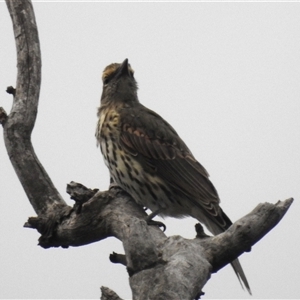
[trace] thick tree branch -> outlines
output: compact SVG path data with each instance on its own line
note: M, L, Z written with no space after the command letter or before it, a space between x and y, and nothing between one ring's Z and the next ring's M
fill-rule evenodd
M212 272L216 272L234 259L242 254L242 253L250 251L252 246L255 244L273 228L276 226L286 213L293 201L293 197L283 201L278 201L275 205L270 203L261 203L251 212L237 221L225 232L202 242L202 246L204 247L207 254L207 258L213 267Z
M275 205L267 203L261 204L250 213L236 222L225 232L215 237L208 237L197 225L197 235L195 239L190 240L177 236L167 237L157 226L148 226L145 220L146 214L142 207L138 206L129 195L116 187L100 193L97 189L92 190L73 182L68 185L67 191L76 202L74 207L67 206L39 161L31 144L31 135L36 119L41 79L41 59L38 34L31 0L6 0L13 24L16 43L18 64L18 73L16 89L8 89L14 97L12 109L8 117L4 110L0 108L0 121L4 129L4 137L8 155L30 201L38 216L29 219L25 226L37 229L41 234L39 245L45 248L79 246L98 241L110 236L116 237L123 242L125 254L112 254L110 260L126 265L129 275L134 299L194 299L200 297L203 287L211 275L240 255L246 252L278 223L294 200L288 199ZM103 299L120 299L116 294L103 288Z
M4 129L4 137L5 143L9 157L20 181L33 207L39 216L49 210L53 211L53 206L57 205L60 206L65 204L37 157L31 143L31 133L35 123L39 97L41 78L41 57L37 27L31 1L27 0L5 0L12 20L16 44L18 73L17 78L16 90L14 92L14 99L12 108L10 113L3 125Z
M125 252L125 256L114 254L109 257L115 262L126 264L130 277L130 283L135 299L151 298L156 299L176 299L180 297L184 299L193 299L202 293L202 289L212 273L217 271L245 252L250 251L251 247L272 229L279 222L293 202L291 198L273 205L269 203L260 204L250 213L234 223L226 232L214 237L210 237L201 232L201 226L197 224L197 235L195 239L190 240L177 236L167 237L157 226L148 226L145 220L146 212L134 202L129 195L117 188L102 192L94 192L80 184L72 182L68 187L68 191L72 196L80 194L80 198L83 199L94 193L93 197L84 203L79 214L74 210L65 214L60 220L55 219L56 224L52 236L41 237L40 244L44 247L59 247L78 246L104 239L109 236L115 236L123 242ZM32 224L32 219L27 222Z

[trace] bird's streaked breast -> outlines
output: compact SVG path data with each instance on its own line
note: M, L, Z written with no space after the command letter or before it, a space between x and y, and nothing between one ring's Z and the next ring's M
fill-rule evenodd
M97 129L96 136L102 152L105 164L109 169L111 176L117 184L134 198L136 202L151 209L153 211L159 208L163 210L167 207L172 207L172 203L174 200L170 191L163 183L163 182L157 175L146 172L137 157L133 156L124 149L122 147L120 140L120 128L118 127L119 115L116 110L109 109L105 110L103 109L100 113ZM173 213L180 215L180 210Z

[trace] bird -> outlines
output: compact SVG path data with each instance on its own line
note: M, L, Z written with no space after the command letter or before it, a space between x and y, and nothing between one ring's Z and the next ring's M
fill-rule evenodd
M100 147L105 163L109 170L112 181L130 195L136 203L153 211L147 219L149 224L162 224L158 222L153 222L152 218L157 215L164 217L168 216L178 218L189 216L193 217L206 226L213 235L217 235L228 229L233 224L220 207L220 199L216 189L210 180L208 172L196 159L190 150L171 125L158 114L141 104L138 98L138 88L133 69L126 58L122 63L113 63L105 67L102 75L103 87L100 106L98 110L98 122L96 128L96 135L97 143ZM235 259L231 264L240 282L242 282L251 295L251 290L239 260Z

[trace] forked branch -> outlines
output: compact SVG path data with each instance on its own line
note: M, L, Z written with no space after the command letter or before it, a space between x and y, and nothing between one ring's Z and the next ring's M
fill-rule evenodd
M211 275L245 252L249 252L252 246L277 225L293 202L292 198L274 204L266 203L260 204L251 212L236 222L225 232L213 238L201 233L201 225L197 225L197 237L191 240L176 236L167 237L161 230L154 226L148 226L145 220L146 215L143 209L134 202L129 195L116 187L109 191L97 192L87 201L83 204L79 214L74 210L70 211L58 222L57 216L54 216L56 226L51 235L40 237L40 245L44 247L59 247L78 246L101 240L109 236L114 236L123 242L126 257L115 253L111 257L114 262L125 264L129 273L131 287L136 299L145 299L144 295L150 298L157 299L163 295L164 299L177 299L179 294L184 299L194 299L196 295L200 295L203 287ZM79 198L82 199L91 195L91 189L86 188L82 185L72 182L68 187L68 192L73 198L80 194ZM31 218L28 223L35 227L32 219L39 223L38 219ZM55 223L48 220L49 224Z
M225 232L215 237L208 237L201 230L200 224L197 228L197 238L190 240L177 236L168 237L156 226L148 226L145 220L146 214L142 207L138 206L129 195L118 188L113 188L108 191L100 192L96 189L92 190L73 182L68 186L67 191L76 202L74 207L67 206L36 156L31 141L31 135L35 122L38 104L41 79L41 58L38 33L31 0L6 0L13 24L17 50L18 70L16 88L8 89L14 98L12 108L9 115L0 107L0 122L3 126L5 143L10 160L37 215L26 222L25 227L36 228L41 234L39 242L43 248L79 246L102 240L109 236L114 236L123 242L125 254L112 254L111 261L126 265L129 275L134 299L193 299L202 295L202 289L212 272L216 272L244 252L249 251L251 247L276 225L287 211L293 200L288 199L275 205L267 203L261 204L250 213L235 223ZM116 294L103 288L103 299L120 299Z

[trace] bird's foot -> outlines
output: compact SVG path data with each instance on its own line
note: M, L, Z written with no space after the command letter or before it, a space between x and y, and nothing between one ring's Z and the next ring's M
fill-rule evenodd
M158 226L163 228L163 233L166 229L166 226L163 222L151 220L148 220L148 218L146 218L146 221L148 225L153 225Z
M117 183L114 181L112 177L110 177L110 181L109 190L111 190L111 189L119 187Z
M163 229L163 233L166 229L166 225L163 223L159 221L154 221L153 219L159 212L158 210L151 213L151 214L146 217L146 221L148 225L152 225L160 227L164 228Z
M201 291L200 293L196 295L195 300L197 300L201 299L201 296L205 295L205 293Z
M120 187L117 183L113 182L111 182L109 186L109 190L113 189L114 188L120 188Z
M198 223L195 225L196 233L197 233L196 238L200 238L201 239L211 237L205 233L203 227L200 223Z

